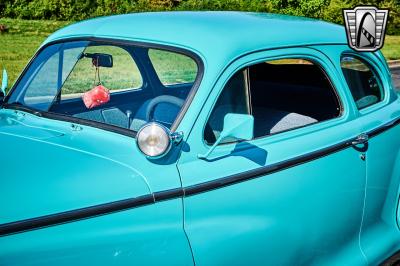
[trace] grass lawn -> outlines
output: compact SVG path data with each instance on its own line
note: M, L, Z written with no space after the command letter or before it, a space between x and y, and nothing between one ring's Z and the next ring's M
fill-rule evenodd
M48 21L4 19L0 19L0 24L6 24L9 28L9 33L0 34L0 70L6 68L9 75L9 84L13 84L17 77L39 46L45 39L49 35L58 29L71 23L72 22ZM400 36L386 36L384 47L382 51L387 59L400 59ZM170 75L168 64L165 64L160 56L155 53L153 58L159 62L159 69L155 70L162 72L166 75ZM170 82L168 76L166 76L166 83Z
M28 62L40 45L46 38L46 37L59 28L68 24L68 22L48 21L33 21L9 19L0 19L0 24L6 24L9 28L9 32L4 34L0 34L0 70L6 67L9 77L9 84L13 84L19 74Z
M384 46L382 49L382 51L385 56L387 60L398 59L400 59L400 36L386 36L385 39Z

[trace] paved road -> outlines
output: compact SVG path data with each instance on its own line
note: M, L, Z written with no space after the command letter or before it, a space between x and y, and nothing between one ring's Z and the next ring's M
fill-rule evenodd
M397 67L392 69L392 75L395 87L399 90L400 90L400 66Z

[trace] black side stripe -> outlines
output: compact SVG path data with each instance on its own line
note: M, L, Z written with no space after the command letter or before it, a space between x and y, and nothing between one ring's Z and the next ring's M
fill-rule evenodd
M357 138L353 138L346 141L303 155L263 167L241 173L194 185L183 188L178 188L162 191L147 195L88 207L24 220L2 224L0 226L0 236L8 235L22 232L61 224L108 214L156 203L162 201L191 196L201 193L235 184L270 174L321 158L352 146L352 142ZM397 119L367 133L369 137L374 137L399 124L400 124L400 118Z
M7 223L0 225L0 236L5 235L31 230L64 223L78 220L97 216L137 207L149 204L154 203L154 199L152 195L148 195L139 197L127 199L99 205L53 214L30 219Z
M202 183L184 188L185 196L189 196L212 190L223 187L231 185L277 172L286 169L293 167L297 165L312 161L352 146L351 142L355 139L353 139L319 150L303 155L286 160L280 162L241 173L232 175L214 180Z

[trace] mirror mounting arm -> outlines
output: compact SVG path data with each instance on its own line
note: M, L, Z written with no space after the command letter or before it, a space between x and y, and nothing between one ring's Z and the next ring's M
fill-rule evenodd
M227 113L224 118L223 129L218 138L215 142L208 150L205 154L198 154L199 159L207 160L217 146L224 140L228 138L247 140L251 140L253 138L254 124L254 116L245 114Z
M171 141L176 145L177 145L182 141L184 134L181 130L180 132L174 132L170 134Z
M214 150L221 142L221 141L226 137L221 134L224 132L222 132L218 139L215 142L208 150L205 154L198 154L198 158L200 159L207 160L210 155Z

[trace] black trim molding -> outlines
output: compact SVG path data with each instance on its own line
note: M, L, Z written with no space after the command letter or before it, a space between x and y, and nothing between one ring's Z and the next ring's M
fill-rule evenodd
M64 223L111 213L137 207L142 206L149 204L154 203L154 197L150 195L127 199L99 205L63 212L50 215L41 216L36 218L29 219L13 222L7 223L0 225L0 236L5 235L17 233L25 231Z
M350 139L322 149L283 161L277 163L241 173L186 187L162 191L142 196L93 206L54 214L3 224L0 225L0 236L4 236L17 233L80 220L130 209L156 203L161 201L174 199L191 196L242 182L270 174L321 158L339 151L353 146L353 142L357 140L357 136ZM397 125L400 124L400 118L398 118L382 126L367 133L370 138L376 136Z

